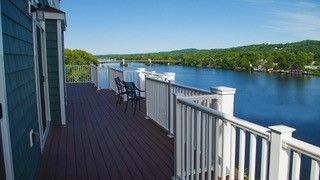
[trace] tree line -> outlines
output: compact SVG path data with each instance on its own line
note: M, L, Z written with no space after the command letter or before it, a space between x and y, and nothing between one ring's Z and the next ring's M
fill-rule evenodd
M65 64L68 65L88 65L92 64L96 65L98 64L98 60L97 59L94 55L83 50L75 49L74 50L70 49L66 49L64 50Z
M298 42L283 44L263 44L244 46L225 49L212 49L206 50L188 49L166 52L139 54L109 55L96 56L99 58L108 58L120 60L120 59L133 60L144 60L148 59L157 60L170 60L183 65L201 67L209 67L226 69L251 71L255 69L264 71L285 70L307 70L304 66L311 65L319 65L320 59L320 41L308 40ZM320 72L319 68L317 72Z

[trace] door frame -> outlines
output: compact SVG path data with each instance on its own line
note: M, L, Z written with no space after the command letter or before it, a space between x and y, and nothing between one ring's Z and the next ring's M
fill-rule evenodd
M44 21L40 21L40 22L36 20L36 15L33 15L33 30L34 52L34 65L35 73L37 101L38 107L37 106L38 120L39 129L40 143L41 151L43 151L44 146L49 133L50 127L51 117L50 112L49 93L47 63L46 44L45 27L45 23ZM42 113L41 100L41 95L40 82L39 72L39 68L43 69L44 80L43 84L44 88L45 112L46 116L46 128L44 132L43 131ZM42 67L39 67L38 58L38 53L37 49L39 45L38 46L37 35L37 27L39 27L41 31L40 33L41 37L42 56Z
M5 175L7 179L14 179L14 173L12 155L11 143L10 134L9 122L8 113L7 100L6 87L5 78L4 57L3 43L2 24L2 18L0 14L0 102L2 103L3 117L4 118L0 119L1 133L0 138L2 138L3 155L5 170ZM1 0L0 1L0 9L2 8L1 5Z

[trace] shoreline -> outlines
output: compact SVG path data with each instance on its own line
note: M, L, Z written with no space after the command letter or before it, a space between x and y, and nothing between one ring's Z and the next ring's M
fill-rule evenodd
M270 73L284 74L293 76L293 77L312 76L320 77L320 67L318 70L319 72L314 72L303 70L296 70L296 72L292 72L291 70L264 70L254 69L250 71L243 69L237 68L239 69L231 69L223 68L208 66L192 66L183 64L179 61L172 60L168 61L154 60L153 61L151 64L149 63L145 60L126 60L128 64L129 63L142 63L146 65L147 66L151 66L155 64L164 65L169 65L167 66L174 65L181 65L190 67L203 68L207 68L218 69L235 71L250 72ZM121 63L120 60L119 63Z

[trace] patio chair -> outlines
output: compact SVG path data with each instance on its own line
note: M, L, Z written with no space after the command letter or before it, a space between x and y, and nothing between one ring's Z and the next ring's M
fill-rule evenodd
M123 99L123 95L124 95L126 94L124 85L120 79L121 78L118 77L114 78L117 88L118 94L117 103L116 101L116 106L117 106L119 102L120 104Z
M130 100L133 106L134 103L134 115L135 115L137 103L139 103L139 109L140 111L141 101L141 100L146 98L142 97L141 96L141 92L146 92L137 88L134 82L124 82L123 80L123 83L125 87L126 92L125 92L127 96L127 102L126 107L124 112L126 113L127 109L127 107Z

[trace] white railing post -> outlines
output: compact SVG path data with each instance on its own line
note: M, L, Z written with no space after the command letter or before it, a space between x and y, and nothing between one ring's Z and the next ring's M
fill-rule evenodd
M94 82L94 75L93 74L94 70L94 66L92 63L90 66L90 79L93 84Z
M170 81L174 83L175 81L175 79L176 73L170 72L165 72L164 75L165 81Z
M139 84L139 89L143 91L147 90L146 89L145 84L145 76L144 71L145 73L145 68L138 68L138 72ZM146 97L146 94L142 92L141 95L142 97Z
M216 135L219 137L215 137L216 141L216 147L214 148L216 155L215 161L217 161L219 170L215 169L215 172L219 172L216 174L223 179L227 174L234 173L234 165L230 166L233 162L233 158L232 158L235 153L230 153L235 149L231 146L235 141L235 133L232 133L233 129L229 123L224 123L221 121L216 121L214 122L216 129ZM226 114L233 115L234 109L234 96L237 89L221 86L219 87L212 87L211 90L212 93L218 95L217 102L213 106L213 108Z
M170 79L168 82L168 103L167 101L168 115L167 113L168 117L167 116L168 120L168 132L169 132L168 136L169 138L173 138L174 136L174 131L173 133L174 129L173 128L174 124L172 116L173 112L174 114L174 109L173 109L174 104L172 103L174 100L172 95L171 94L171 87L172 85Z
M100 80L99 76L99 72L100 68L101 68L99 64L95 67L97 68L95 74L96 72L96 82L97 90L100 90L100 85L99 80Z
M110 66L108 64L107 69L107 89L111 90L112 89L111 86L110 78L111 74Z
M295 129L282 125L279 125L275 126L270 126L271 132L271 138L270 157L269 178L269 180L282 179L288 179L289 177L289 170L290 150L288 149L284 149L283 146L283 140L292 136L292 132L296 131L295 130Z
M181 165L182 159L182 152L181 154L182 148L182 135L183 137L182 130L181 122L182 120L181 114L182 108L182 104L177 101L178 98L182 96L179 94L174 93L173 96L173 101L174 109L173 107L174 113L174 130L175 134L174 155L174 177L171 178L175 180L177 179L181 179L182 177L182 163Z

